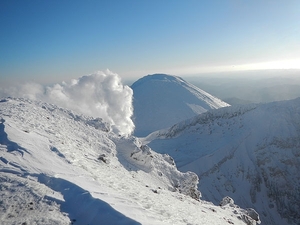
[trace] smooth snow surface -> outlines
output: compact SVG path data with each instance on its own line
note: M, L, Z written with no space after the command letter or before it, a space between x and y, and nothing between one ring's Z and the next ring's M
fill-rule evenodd
M144 141L155 151L172 156L180 171L194 171L199 177L199 187L205 200L217 203L222 196L231 196L237 204L243 207L251 207L257 210L260 215L262 223L267 225L300 224L300 122L300 98L294 100L270 103L258 105L234 106L211 111L179 123L170 128L152 133Z
M205 201L199 200L200 194L197 190L198 177L192 172L182 173L177 170L173 160L170 156L158 154L142 143L135 137L125 137L116 134L109 130L110 125L101 120L77 114L50 104L22 99L8 98L0 101L0 225L24 224L56 224L92 225L107 224L200 224L216 225L225 224L256 224L257 214L252 210L243 210L230 202L217 206Z
M187 82L180 77L162 74L155 74L153 75L149 75L142 78L135 82L131 87L133 90L133 97L134 115L133 119L136 127L134 134L140 137L145 136L154 131L168 127L176 123L207 111L208 110L229 106L230 105Z

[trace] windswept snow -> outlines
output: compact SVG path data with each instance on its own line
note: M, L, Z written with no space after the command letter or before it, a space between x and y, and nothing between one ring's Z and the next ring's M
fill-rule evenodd
M144 143L148 143L150 147L163 154L172 155L180 171L192 171L198 174L200 180L199 187L204 198L217 204L222 196L231 196L237 204L243 207L254 207L260 215L263 224L271 224L276 225L300 223L300 182L300 151L300 98L293 100L256 105L235 106L210 111L179 123L167 129L155 132L144 139Z
M116 135L110 128L110 124L104 122L100 119L77 114L50 104L23 99L8 98L0 101L0 223L4 225L19 224L72 224L76 225L91 224L207 224L211 225L230 224L256 224L254 211L244 210L233 204L229 205L216 206L211 203L200 200L200 193L197 189L198 177L192 172L183 173L178 171L171 156L158 154L145 145L138 138Z
M133 101L134 111L134 117L133 117L136 128L134 134L140 137L145 136L154 131L168 127L176 123L207 111L208 110L229 106L230 105L187 82L180 77L163 74L155 74L153 75L149 75L142 78L135 82L131 87L133 89L134 97Z

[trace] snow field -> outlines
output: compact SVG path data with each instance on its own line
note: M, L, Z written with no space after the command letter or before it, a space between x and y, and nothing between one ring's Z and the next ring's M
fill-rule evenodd
M7 99L0 102L0 134L1 153L0 168L1 176L0 193L2 197L0 214L1 224L99 224L194 224L245 224L240 218L243 214L236 208L223 208L204 201L193 199L200 196L197 187L198 177L193 173L182 173L177 170L172 159L168 156L156 153L146 146L137 138L120 136L106 129L105 124L95 123L94 118L76 115L70 111L59 108L54 105L22 99ZM13 212L13 206L19 209ZM11 199L16 199L14 203Z

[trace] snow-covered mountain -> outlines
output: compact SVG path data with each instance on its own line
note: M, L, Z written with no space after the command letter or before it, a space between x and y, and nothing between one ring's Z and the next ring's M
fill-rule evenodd
M133 119L135 124L135 136L145 136L154 131L168 127L183 120L187 119L211 109L215 109L228 106L228 104L187 82L180 77L163 74L155 74L146 76L133 83L131 87L133 90L133 99L134 115Z
M158 131L151 134L144 140L152 149L163 154L168 154L173 157L180 171L194 171L199 177L199 187L205 200L217 203L221 196L230 196L242 207L246 205L255 208L261 216L262 224L280 225L285 224L300 224L300 102L300 98L293 100L255 105L233 106L210 111L179 123L168 129Z
M252 209L243 210L234 204L233 200L227 197L222 200L219 207L199 199L200 193L197 189L198 177L192 172L183 173L178 171L173 160L169 155L156 153L138 139L131 136L121 136L111 131L111 125L99 119L78 114L51 104L23 99L9 98L0 100L0 225L23 224L56 224L92 225L107 224L203 224L215 225L226 224L255 224L259 221L258 214Z

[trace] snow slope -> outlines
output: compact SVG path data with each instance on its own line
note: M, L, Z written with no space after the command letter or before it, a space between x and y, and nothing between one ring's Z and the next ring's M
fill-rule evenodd
M262 224L280 225L285 224L300 224L300 128L300 98L293 100L256 105L235 106L214 110L176 124L170 128L152 133L143 141L156 151L172 155L180 171L194 171L200 178L199 188L204 198L217 204L221 196L230 196L242 207L246 206L255 208L261 216Z
M156 153L147 146L142 144L139 139L130 136L126 137L115 134L110 129L110 124L105 123L100 119L79 115L51 104L22 99L8 98L0 101L0 225L23 224L75 224L79 225L90 224L214 224L256 224L255 218L259 223L258 214L252 209L244 210L235 205L232 199L225 198L220 207L199 199L200 193L197 189L198 177L192 172L183 173L178 171L173 160L170 156Z
M187 82L180 77L163 74L155 74L153 75L149 75L142 78L135 82L131 87L133 90L134 122L136 127L134 135L139 136L145 136L154 131L168 127L178 122L189 118L209 110L228 106L230 105Z

